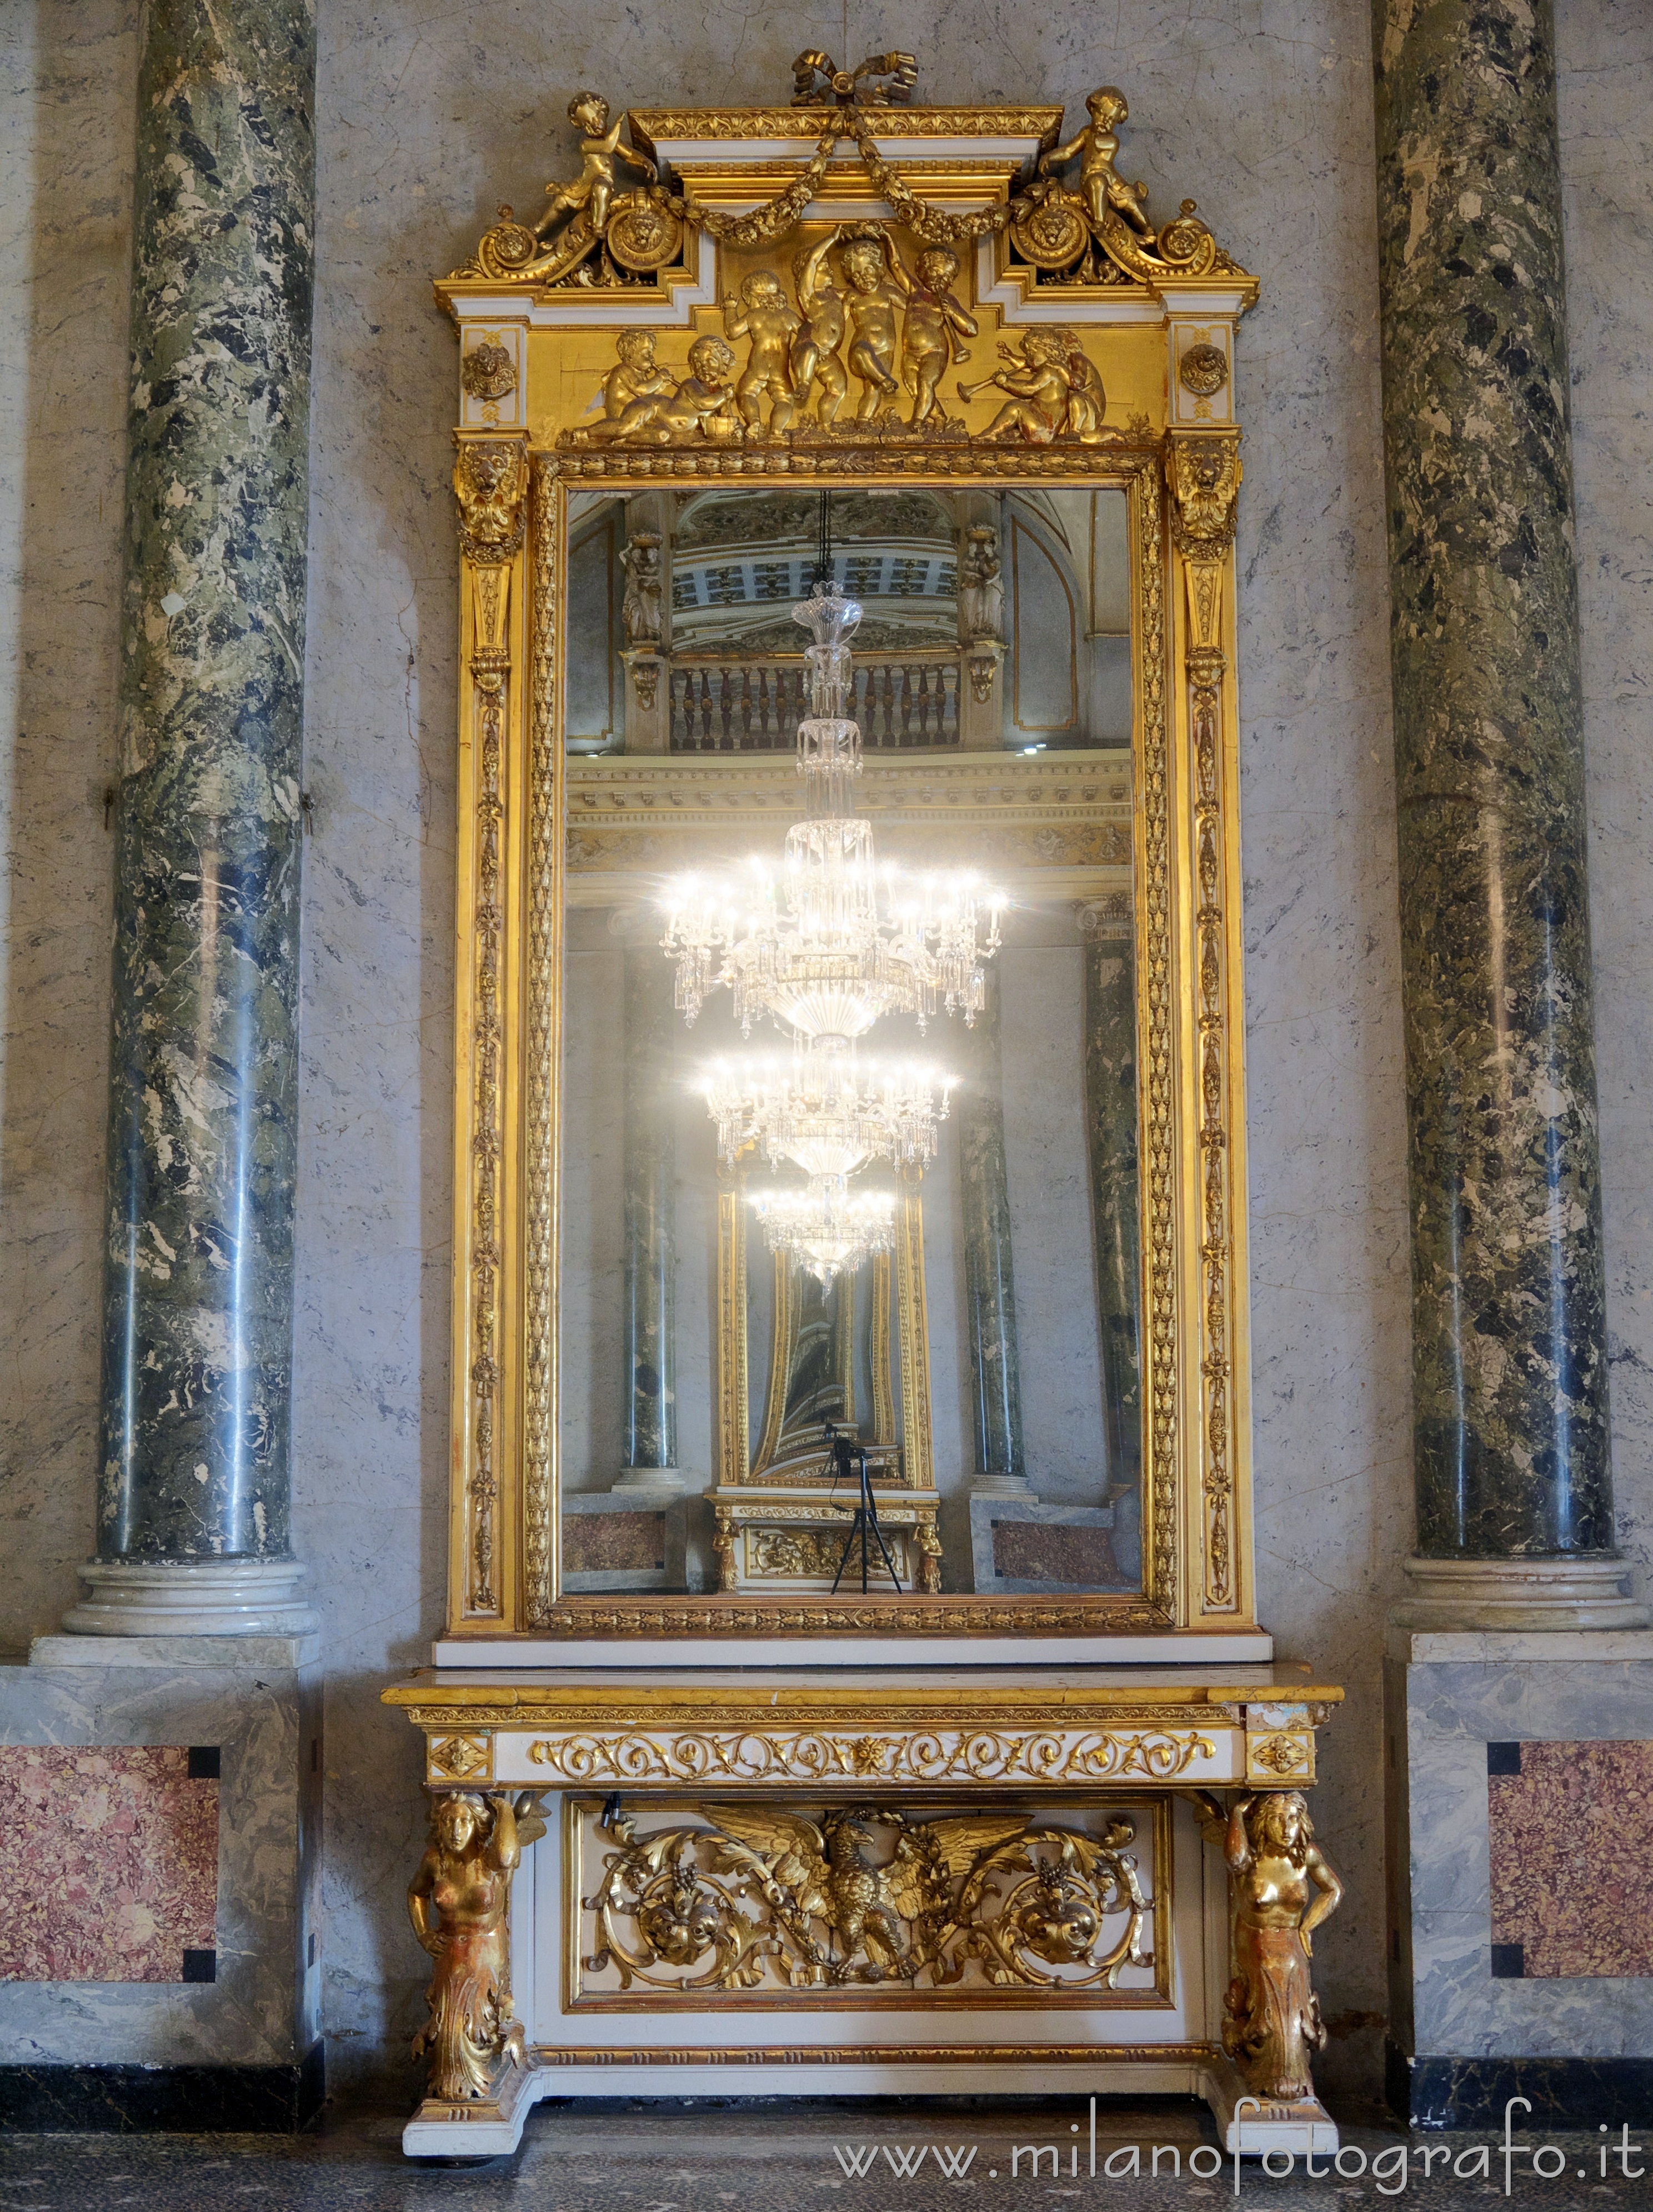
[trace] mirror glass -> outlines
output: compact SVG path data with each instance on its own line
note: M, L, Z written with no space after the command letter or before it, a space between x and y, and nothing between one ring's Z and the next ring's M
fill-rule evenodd
M1141 1589L1140 1224L1131 562L1122 489L1039 488L657 490L569 500L564 719L569 763L562 1137L562 1591L840 1595L1131 1593Z

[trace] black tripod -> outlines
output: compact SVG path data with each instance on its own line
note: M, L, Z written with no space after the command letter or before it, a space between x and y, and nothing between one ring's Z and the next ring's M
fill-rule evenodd
M860 1586L863 1595L869 1590L869 1534L897 1592L902 1588L882 1536L869 1471L866 1448L840 1433L830 1421L823 1425L834 1468L834 1488L840 1476L854 1472L854 1463L859 1461L859 1498L830 1593L836 1595L859 1535L860 1555Z

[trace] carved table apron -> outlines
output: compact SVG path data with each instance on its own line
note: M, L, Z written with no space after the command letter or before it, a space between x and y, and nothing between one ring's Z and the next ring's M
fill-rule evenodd
M1335 2128L1310 2095L1287 2094L1320 2030L1296 1926L1250 1910L1257 1859L1337 1901L1297 1793L1315 1780L1316 1730L1342 1695L1291 1668L1080 1669L460 1671L423 1672L385 1692L423 1733L433 1802L465 1798L475 1819L441 1823L411 1894L469 1881L509 1916L450 1960L436 1947L432 2018L449 2038L451 2095L428 2097L405 2139L413 2154L488 2154L514 2140L540 2095L1042 2092L1203 2094L1214 2106L1231 2148L1335 2148ZM477 1973L477 1943L503 1970Z

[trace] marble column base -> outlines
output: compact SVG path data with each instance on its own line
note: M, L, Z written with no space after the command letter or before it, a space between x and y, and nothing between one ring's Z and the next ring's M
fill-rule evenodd
M1650 1609L1630 1594L1628 1565L1611 1555L1474 1560L1410 1559L1405 1568L1413 1592L1392 1615L1398 1626L1440 1630L1616 1630L1649 1626Z
M90 1560L79 1571L90 1595L65 1614L63 1628L71 1634L107 1637L305 1637L319 1631L319 1617L301 1595L305 1571L296 1561L230 1559L190 1561Z
M980 1478L969 1485L967 1494L969 1498L981 1497L1015 1498L1030 1504L1039 1503L1031 1490L1030 1479L1027 1476L998 1475Z
M8 1960L38 1978L0 1979L0 2126L29 2129L292 2130L308 2118L322 2098L320 1865L323 1708L319 1668L290 1663L266 1641L219 1637L198 1657L166 1664L155 1644L95 1637L39 1638L27 1667L0 1667L0 1726L19 1863L33 1869L30 1913L12 1919L10 1935L38 1953ZM137 1822L86 1817L92 1753L100 1759L112 1814L131 1806ZM200 1856L199 1793L206 1790L216 1844ZM51 1870L70 1866L82 1891L66 1903ZM33 1769L28 1789L17 1792L23 1766Z
M1615 2102L1653 2078L1653 1975L1650 1975L1644 1874L1653 1841L1645 1776L1653 1754L1653 1632L1554 1631L1390 1629L1386 1643L1385 1700L1389 2031L1395 2050L1390 2088L1398 2112L1421 2127L1483 2127L1496 2097L1526 2095L1534 2103L1528 2126L1594 2127L1613 2119Z
M612 1492L630 1493L648 1491L660 1492L674 1498L689 1494L681 1470L675 1468L627 1467L620 1470L612 1486Z

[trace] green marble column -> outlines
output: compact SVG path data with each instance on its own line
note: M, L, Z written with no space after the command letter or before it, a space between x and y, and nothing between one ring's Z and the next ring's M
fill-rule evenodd
M1381 302L1413 1255L1414 1450L1420 1554L1437 1562L1603 1553L1615 1542L1611 1490L1562 229L1551 0L1375 0Z
M1012 1254L1001 1093L998 973L988 969L986 1006L971 1030L958 1032L952 1054L963 1075L952 1109L957 1128L969 1336L975 1410L975 1489L1024 1494L1027 1480L1024 1454Z
M650 1473L671 1481L677 1465L674 1232L676 1165L671 1073L671 1045L675 1032L672 972L656 946L652 944L625 954L625 1043L623 1281L627 1467L619 1478L623 1486L644 1485Z
M101 1457L93 1600L69 1617L82 1630L292 1628L311 1618L295 1603L289 1525L299 872L313 222L314 0L151 0L142 14L131 320Z
M1110 1488L1137 1492L1140 1479L1140 1273L1136 1005L1133 927L1129 917L1092 908L1082 913L1085 949L1085 1094L1104 1403L1104 1431Z

